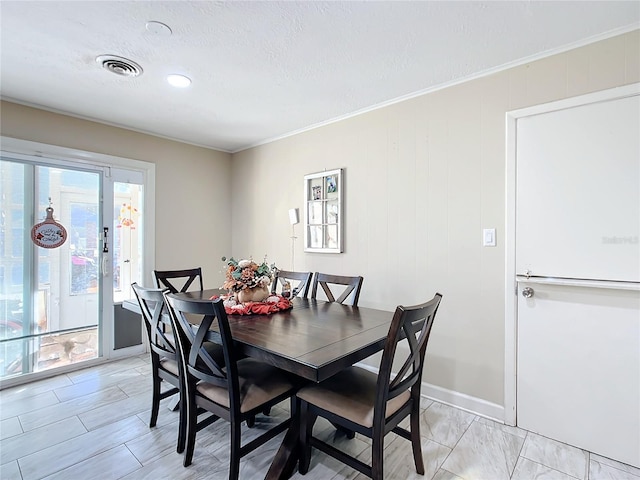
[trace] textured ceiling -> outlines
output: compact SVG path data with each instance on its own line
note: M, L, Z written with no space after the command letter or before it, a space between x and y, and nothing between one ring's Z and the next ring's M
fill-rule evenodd
M249 2L135 1L0 1L0 89L4 99L221 150L233 152L404 97L520 61L639 27L640 1L502 1L496 2L474 1ZM126 57L140 64L145 72L137 78L120 77L101 68L94 58L104 53ZM188 89L174 89L164 80L168 73L183 73L194 80ZM144 27L148 21L162 22L172 29L170 37L151 33Z

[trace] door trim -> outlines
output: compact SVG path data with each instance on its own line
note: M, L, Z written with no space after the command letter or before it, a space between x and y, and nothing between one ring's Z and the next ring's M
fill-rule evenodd
M552 102L512 111L506 113L506 184L505 247L505 350L504 373L504 422L508 425L517 425L517 417L517 309L516 250L516 171L517 121L522 118L580 106L633 96L640 94L640 83L637 83Z

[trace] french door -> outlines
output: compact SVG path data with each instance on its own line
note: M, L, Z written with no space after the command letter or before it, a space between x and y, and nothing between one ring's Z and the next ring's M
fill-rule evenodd
M3 154L0 165L0 380L11 380L20 377L32 376L61 367L71 368L78 364L108 358L113 348L113 301L130 298L129 284L138 281L141 269L142 182L130 182L119 177L117 169ZM53 209L53 220L66 231L66 239L60 246L40 245L32 234L32 227L46 220L48 207Z

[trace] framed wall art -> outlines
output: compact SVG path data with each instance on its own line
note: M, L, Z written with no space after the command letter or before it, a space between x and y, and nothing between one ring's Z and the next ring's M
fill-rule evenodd
M342 169L337 169L306 175L304 179L305 209L305 226L304 239L306 252L333 253L342 253L343 208L343 193L344 189Z

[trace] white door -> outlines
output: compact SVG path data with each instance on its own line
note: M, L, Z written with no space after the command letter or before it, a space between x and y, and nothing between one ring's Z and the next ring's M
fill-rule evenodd
M636 466L640 466L640 293L632 290L616 290L579 286L564 286L522 281L519 285L518 322L517 421L521 428ZM523 298L522 293L525 288L533 288L532 298Z
M518 119L516 130L516 196L515 269L518 282L516 307L517 323L516 412L518 426L534 432L636 466L640 466L640 244L638 240L640 225L640 99L638 94L559 108L549 105L545 111Z

